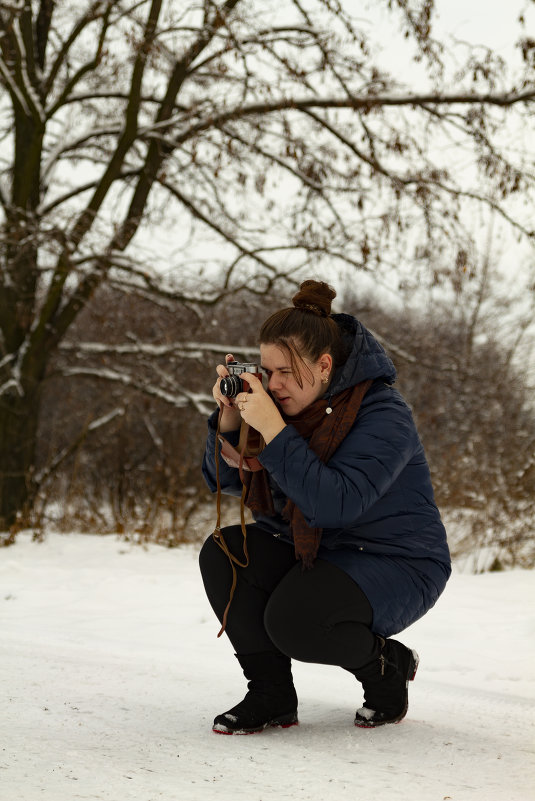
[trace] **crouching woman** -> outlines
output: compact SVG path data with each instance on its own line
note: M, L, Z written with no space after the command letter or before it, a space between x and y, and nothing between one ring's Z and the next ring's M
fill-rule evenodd
M330 314L335 292L324 282L304 281L291 306L274 314L262 326L259 338L262 367L268 378L266 389L257 375L243 373L247 388L233 396L221 392L221 379L228 375L227 365L218 365L213 394L219 408L209 419L203 472L210 489L241 497L256 522L216 529L201 548L200 565L207 596L230 641L249 685L244 700L215 718L213 731L226 734L255 732L272 725L289 726L297 723L297 697L292 677L291 660L331 665L351 672L362 685L365 701L355 716L355 725L368 728L399 722L408 712L408 683L415 676L419 655L393 637L429 611L444 589L452 568L445 530L435 503L429 469L409 406L394 387L395 368L382 347L357 319L347 314ZM249 458L243 446L247 435L258 440L255 456ZM243 455L234 463L227 453L234 448ZM225 440L227 457L221 457L219 438Z

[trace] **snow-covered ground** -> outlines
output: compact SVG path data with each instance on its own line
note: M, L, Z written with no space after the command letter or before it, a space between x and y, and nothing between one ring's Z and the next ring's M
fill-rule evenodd
M253 736L218 736L211 732L212 718L242 698L246 685L227 640L216 638L218 627L204 596L194 547L173 550L125 545L114 537L49 535L42 545L21 534L15 546L0 551L0 801L74 801L78 799L117 801L198 801L318 801L354 799L360 801L524 801L535 799L535 672L534 573L527 571L473 575L455 572L436 608L399 638L420 652L421 662L416 681L411 685L409 714L403 723L371 731L353 727L353 715L361 700L360 687L348 673L329 667L295 663L294 674L300 700L300 725L286 730L272 729Z

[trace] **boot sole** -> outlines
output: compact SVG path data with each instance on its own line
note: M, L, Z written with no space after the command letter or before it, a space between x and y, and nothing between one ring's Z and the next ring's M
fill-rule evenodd
M288 713L290 714L280 716L256 727L233 729L227 727L223 724L216 724L212 729L213 733L227 735L245 735L259 733L270 727L289 728L298 724L297 713Z
M358 719L358 712L354 725L359 728L363 728L367 729L376 728L384 725L400 723L405 717L408 711L408 692L406 698L406 702L404 708L400 714L390 719L377 721L374 722L373 719L368 720L363 717ZM409 681L414 681L419 664L420 659L418 654L415 650L411 650L411 659L409 662L407 674L406 687L408 687Z

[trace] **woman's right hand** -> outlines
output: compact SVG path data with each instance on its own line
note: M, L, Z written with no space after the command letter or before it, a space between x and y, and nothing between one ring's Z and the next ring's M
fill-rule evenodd
M222 412L220 424L220 429L222 432L236 430L240 427L241 421L241 416L239 411L235 405L233 399L221 394L220 387L221 379L229 375L226 364L234 360L233 354L227 354L225 358L226 365L221 364L217 365L216 370L218 377L213 387L213 396Z

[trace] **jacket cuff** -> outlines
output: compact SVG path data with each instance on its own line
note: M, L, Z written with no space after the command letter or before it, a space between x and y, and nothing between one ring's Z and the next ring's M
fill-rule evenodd
M285 447L288 442L296 437L300 436L295 428L291 424L287 424L264 448L258 457L261 464L267 469L271 471L280 465L281 458Z

